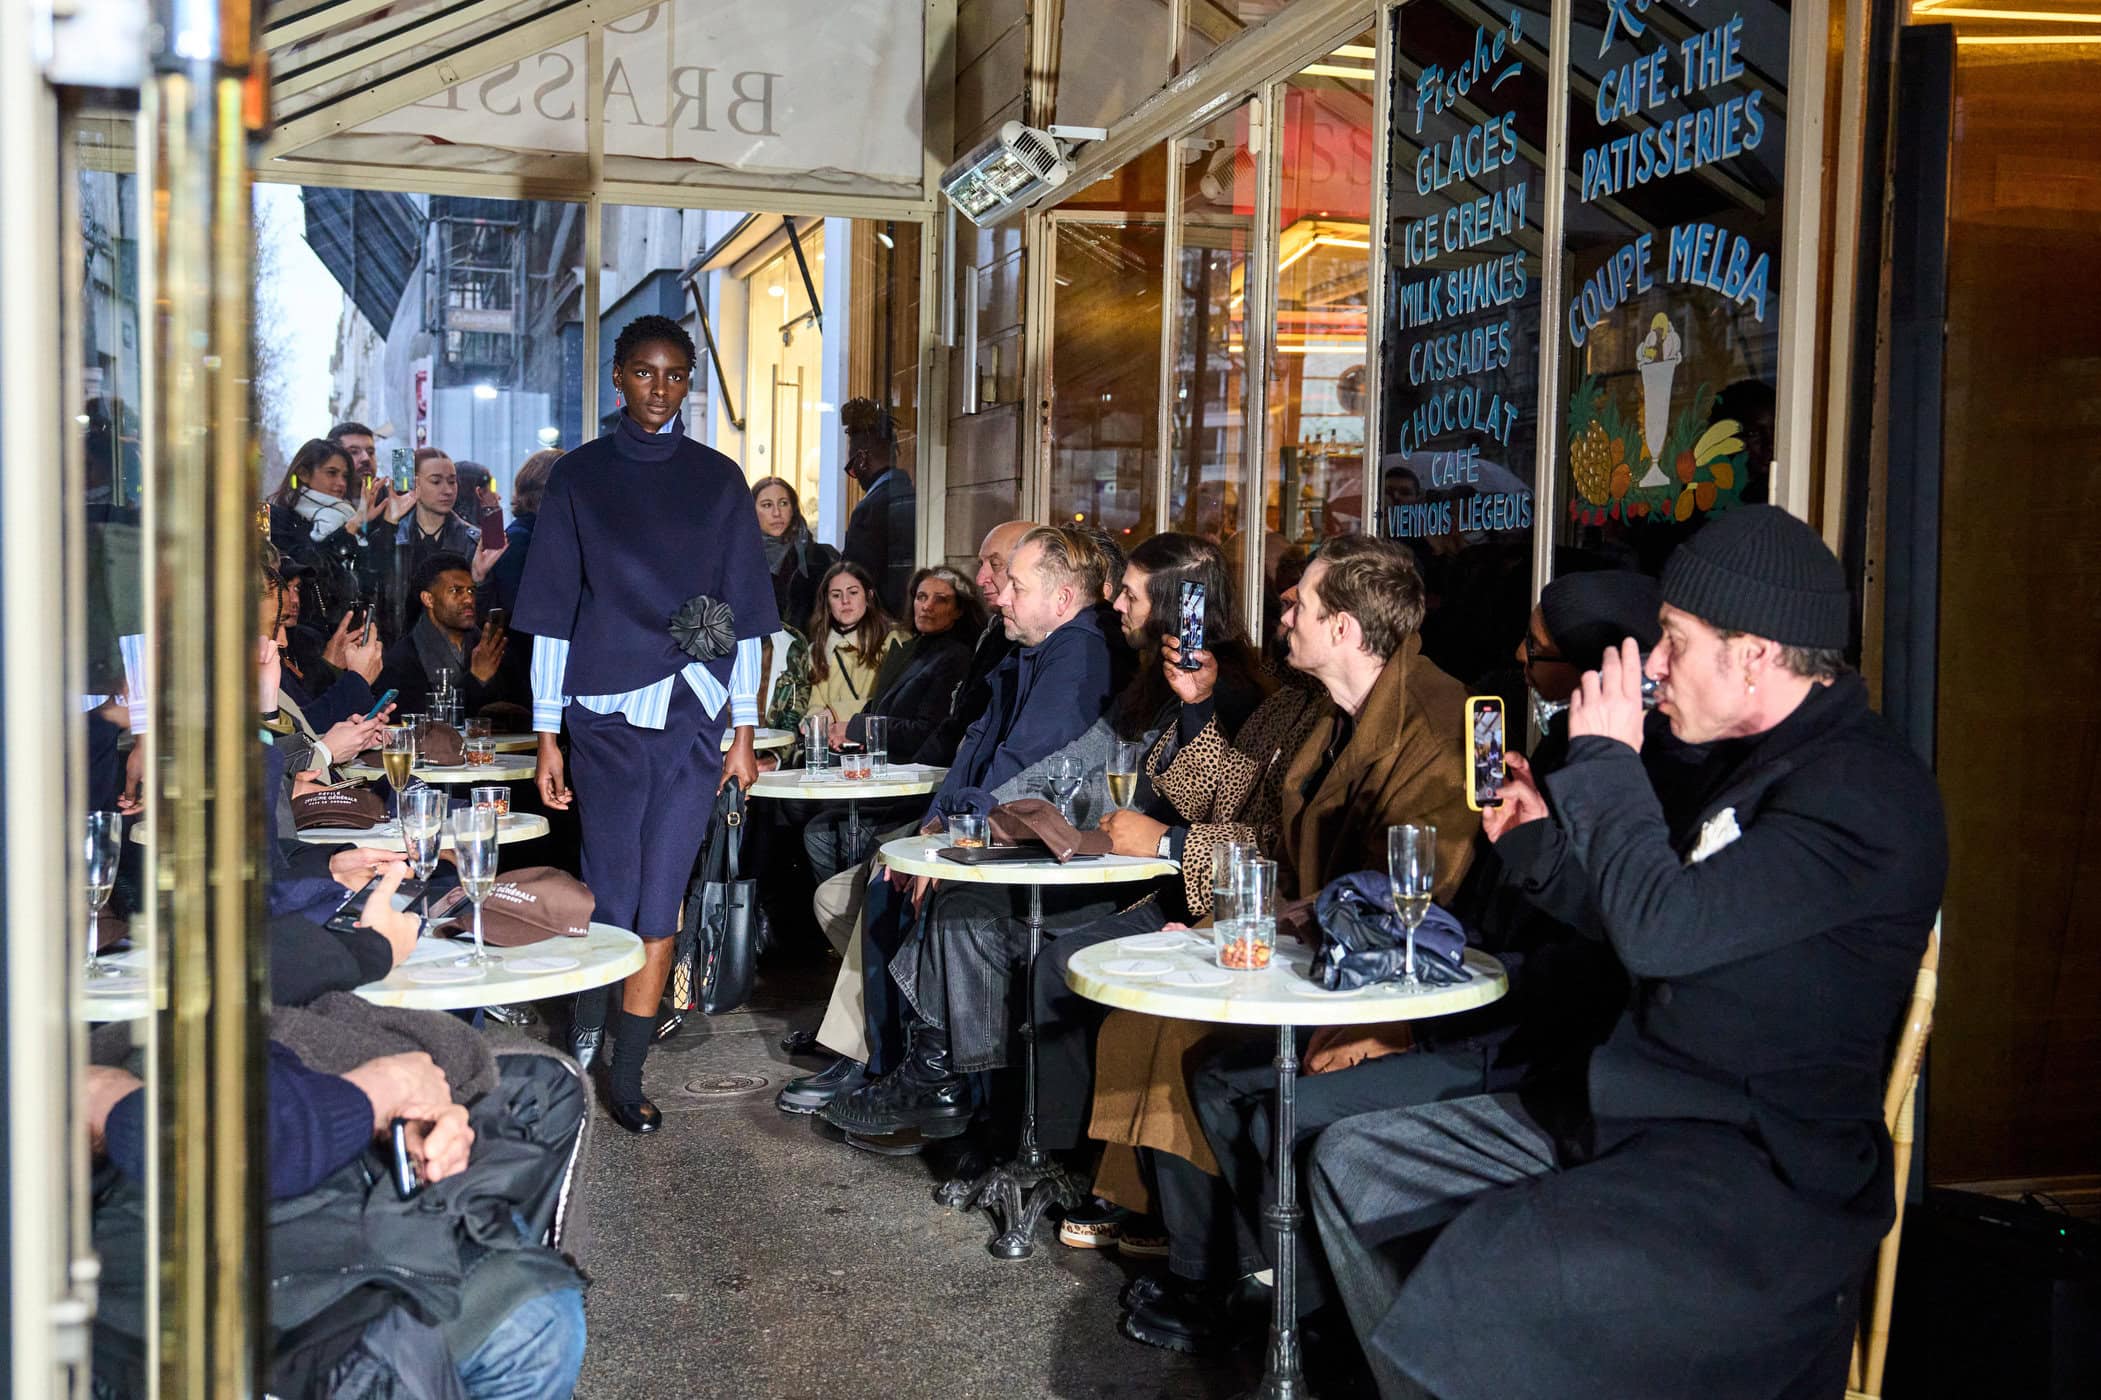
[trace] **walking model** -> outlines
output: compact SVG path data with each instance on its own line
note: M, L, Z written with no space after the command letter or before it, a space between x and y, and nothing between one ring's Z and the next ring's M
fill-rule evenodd
M613 381L624 402L617 428L565 455L550 474L512 625L535 638L531 667L540 797L553 810L577 806L582 838L582 875L596 897L596 919L635 931L645 942L645 964L621 985L618 1009L606 1018L610 988L580 997L569 1049L588 1066L608 1028L613 1038L607 1099L614 1120L633 1133L655 1132L662 1118L642 1089L642 1072L672 958L682 902L719 787L732 780L748 787L758 774L754 748L761 641L780 627L760 534L742 472L732 460L684 436L679 416L694 364L694 342L675 321L646 315L627 324L616 341ZM570 739L567 758L556 741L566 719ZM736 731L727 754L719 747L726 723Z

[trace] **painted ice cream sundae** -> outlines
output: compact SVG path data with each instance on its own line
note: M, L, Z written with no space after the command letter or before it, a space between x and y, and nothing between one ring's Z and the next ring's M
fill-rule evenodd
M1649 331L1636 350L1636 359L1641 379L1643 399L1643 433L1649 461L1648 470L1637 484L1642 487L1667 485L1669 481L1660 460L1669 423L1671 392L1677 368L1683 358L1682 340L1667 315L1659 312L1654 317Z

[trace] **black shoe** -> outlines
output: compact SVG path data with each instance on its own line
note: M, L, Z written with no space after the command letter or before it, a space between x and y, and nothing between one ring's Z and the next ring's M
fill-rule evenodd
M653 1102L645 1098L631 1103L613 1102L608 1105L611 1117L620 1126L632 1133L644 1135L656 1132L661 1127L661 1112Z
M1168 1275L1163 1272L1140 1274L1131 1280L1122 1291L1119 1298L1120 1306L1127 1311L1156 1300L1167 1286L1166 1281Z
M945 1139L967 1132L973 1114L968 1079L952 1071L945 1032L924 1023L914 1023L910 1030L910 1047L904 1063L894 1072L850 1094L833 1099L822 1111L829 1121L850 1134L866 1138L886 1137L913 1128L929 1139Z
M686 1012L678 1009L660 1017L653 1031L653 1043L661 1043L675 1036L682 1027L686 1018Z
M589 1069L603 1042L605 1031L601 1028L572 1028L568 1038L568 1050L581 1069Z
M1210 1356L1230 1346L1226 1301L1222 1290L1188 1282L1171 1275L1161 1275L1150 1296L1133 1301L1121 1324L1124 1334L1141 1343L1185 1354Z
M487 1018L500 1024L512 1027L523 1027L531 1024L537 1019L529 1006L493 1004L482 1008Z
M842 1096L851 1094L867 1083L866 1068L862 1062L840 1057L819 1073L790 1080L777 1095L776 1105L782 1112L794 1114L814 1114Z
M866 1136L850 1132L845 1134L846 1143L857 1150L884 1157L903 1157L920 1155L928 1145L928 1138L917 1129L908 1128L897 1133L884 1136Z
M779 1047L783 1053L792 1056L799 1056L822 1053L815 1031L804 1029L791 1031L780 1038Z

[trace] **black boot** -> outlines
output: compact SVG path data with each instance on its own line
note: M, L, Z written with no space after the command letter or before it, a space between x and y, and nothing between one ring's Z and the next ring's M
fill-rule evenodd
M823 1111L827 1120L853 1136L878 1139L913 1128L930 1141L956 1136L967 1130L973 1113L968 1078L953 1071L945 1029L915 1020L908 1028L909 1047L905 1060L896 1071L850 1095L834 1099Z
M617 1010L611 1017L614 1040L609 1076L608 1109L615 1122L630 1132L645 1134L656 1132L661 1124L661 1112L645 1095L642 1088L643 1067L653 1041L654 1017Z

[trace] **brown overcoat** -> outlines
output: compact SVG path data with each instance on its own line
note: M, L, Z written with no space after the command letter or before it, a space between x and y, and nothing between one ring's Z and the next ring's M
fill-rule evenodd
M1438 831L1437 899L1447 902L1465 874L1480 821L1465 797L1465 687L1421 656L1419 640L1411 635L1390 659L1366 699L1351 738L1317 788L1307 790L1333 735L1332 720L1312 725L1281 778L1278 848L1280 899L1310 898L1332 879L1361 870L1385 870L1388 826L1410 822L1434 824ZM1165 1150L1215 1173L1215 1162L1203 1138L1188 1096L1188 1073L1206 1053L1197 1044L1215 1029L1209 1025L1118 1011L1108 1016L1098 1040L1095 1100L1090 1135L1102 1141ZM1123 1194L1116 1180L1097 1183L1097 1192Z

